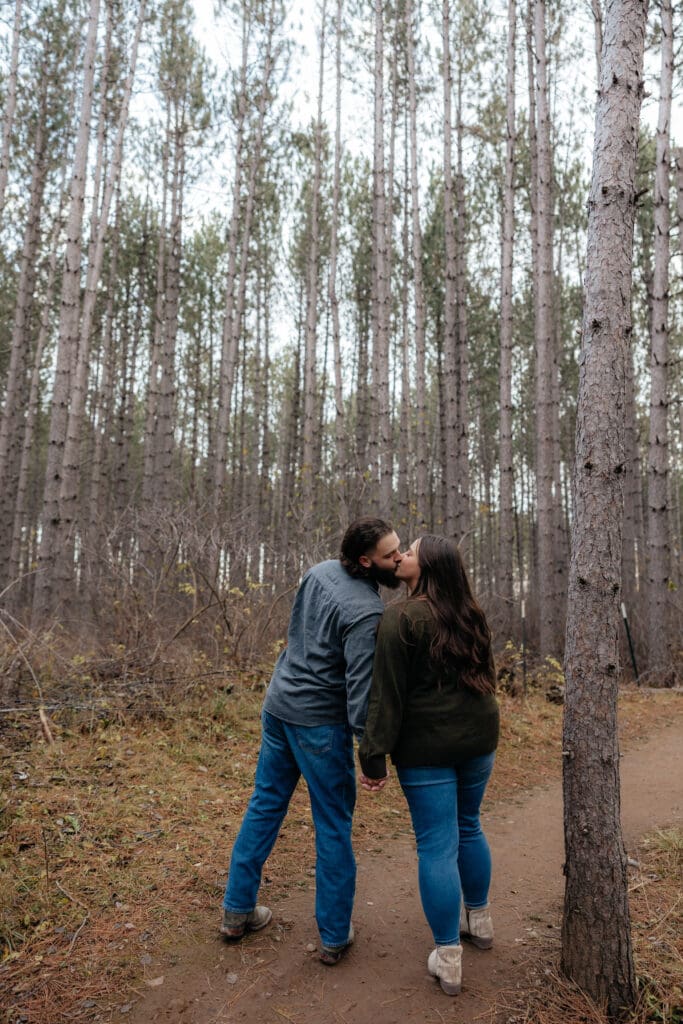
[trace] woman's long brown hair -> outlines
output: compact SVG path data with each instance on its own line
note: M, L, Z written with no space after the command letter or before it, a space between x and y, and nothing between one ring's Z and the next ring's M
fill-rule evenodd
M439 663L456 666L464 685L483 693L495 692L496 681L491 646L491 636L485 615L472 593L460 552L455 544L446 538L428 534L421 537L417 550L420 578L410 597L424 597L432 610L437 626L430 650L431 656Z

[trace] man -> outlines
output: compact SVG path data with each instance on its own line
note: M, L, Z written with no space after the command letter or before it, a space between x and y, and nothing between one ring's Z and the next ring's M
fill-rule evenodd
M351 829L356 793L352 735L362 736L366 716L377 625L383 610L378 584L394 588L400 585L395 573L400 562L399 539L388 522L367 516L351 524L342 539L340 559L322 562L306 572L292 608L287 646L278 659L265 699L262 717L262 743L256 771L254 791L234 845L225 895L221 932L231 939L266 926L273 917L269 908L255 905L263 866L272 849L299 777L303 775L309 791L316 838L316 918L320 935L320 959L327 965L335 965L353 940L351 914L355 891L356 866L351 841Z

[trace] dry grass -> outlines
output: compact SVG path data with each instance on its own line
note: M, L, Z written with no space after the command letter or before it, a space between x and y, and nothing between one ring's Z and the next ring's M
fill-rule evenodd
M667 830L658 830L646 837L641 844L639 864L630 888L630 897L636 964L641 990L641 1021L660 1021L664 1024L683 1024L683 828L672 828Z
M153 979L160 954L192 932L218 906L230 848L250 790L258 742L261 693L236 685L232 693L196 688L174 708L159 706L157 718L140 721L116 712L108 718L68 711L52 717L55 744L49 745L34 719L17 721L14 731L1 737L2 789L0 796L0 937L5 953L0 972L0 1019L16 1024L55 1024L57 1020L98 1021L126 1002L126 995ZM524 704L502 697L503 735L490 800L508 800L534 781L558 777L562 709L533 694ZM663 958L661 942L670 945L668 929L681 919L661 864L671 864L671 840L659 839L645 851L643 865L657 858L659 880L633 886L634 916L639 970L648 985L643 998L663 1006L680 960ZM314 859L310 810L305 794L298 790L267 871L268 899L280 900L291 889L309 884ZM681 696L665 691L647 694L633 690L622 694L621 717L624 743L628 745L669 719ZM381 803L360 801L355 834L361 847L373 848L409 826L398 786ZM559 1024L560 1017L538 1018L538 1024ZM679 1021L673 1016L641 1019Z
M673 828L663 831L658 830L643 838L639 848L639 860L631 867L630 898L634 957L639 991L638 1007L629 1020L629 1024L683 1024L683 829ZM517 993L501 996L491 1015L508 1024L606 1024L606 1013L558 971L556 950L550 951L538 948L536 959L530 965L523 998Z

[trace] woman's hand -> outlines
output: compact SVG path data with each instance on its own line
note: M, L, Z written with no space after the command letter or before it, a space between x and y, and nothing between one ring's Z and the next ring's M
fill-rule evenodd
M359 781L362 788L371 792L378 792L384 788L388 780L388 775L382 778L374 779L368 777L361 772L359 775Z

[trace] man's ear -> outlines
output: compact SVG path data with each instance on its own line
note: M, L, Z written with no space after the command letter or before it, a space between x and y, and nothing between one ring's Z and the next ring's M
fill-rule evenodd
M366 555L361 555L358 560L360 565L364 568L370 568L372 564L371 559Z

